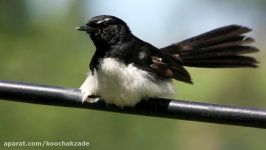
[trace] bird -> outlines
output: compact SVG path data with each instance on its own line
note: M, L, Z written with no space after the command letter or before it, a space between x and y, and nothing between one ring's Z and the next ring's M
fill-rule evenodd
M133 107L140 102L152 98L166 98L173 97L176 90L173 81L176 80L187 83L192 84L192 80L190 74L184 67L217 68L234 68L247 67L256 68L258 63L256 59L246 54L260 51L256 47L249 45L255 41L254 39L245 35L252 30L247 27L233 24L215 29L210 31L167 46L162 48L158 48L151 44L142 40L134 35L127 24L120 18L110 15L100 15L92 18L84 25L76 28L76 30L83 31L88 34L96 48L95 52L90 62L89 68L89 72L85 80L80 87L83 96L82 101L93 102L98 98L102 100L107 104L112 104L121 107Z

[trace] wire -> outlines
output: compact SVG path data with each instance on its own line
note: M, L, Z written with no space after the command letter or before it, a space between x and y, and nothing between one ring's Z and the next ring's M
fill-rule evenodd
M180 100L176 100L157 98L152 98L146 101L142 101L134 107L117 107L113 105L108 105L101 100L94 103L84 102L82 104L82 94L79 89L71 88L66 88L43 85L41 85L9 81L0 81L0 99L4 100L30 103L35 104L39 104L70 107L77 108L83 108L97 110L130 114L134 114L148 116L167 118L187 120L223 124L234 125L250 127L261 128L266 129L266 110L236 106L213 104L206 103L192 102Z

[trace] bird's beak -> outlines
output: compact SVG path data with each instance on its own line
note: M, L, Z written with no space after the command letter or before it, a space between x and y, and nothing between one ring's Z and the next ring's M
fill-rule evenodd
M80 26L75 28L76 30L83 31L87 31L85 32L90 33L92 30L92 28L88 26L84 25L86 26Z

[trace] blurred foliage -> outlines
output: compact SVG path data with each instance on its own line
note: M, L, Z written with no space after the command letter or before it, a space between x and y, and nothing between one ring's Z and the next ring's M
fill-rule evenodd
M262 149L266 147L265 139L266 135L263 130L240 127L192 122L187 121L153 118L129 115L88 110L55 107L0 101L0 150L5 148L1 147L3 141L66 141L70 140L75 141L89 141L91 145L88 149L114 149L118 150L123 149L151 149L155 150L168 149L180 149L193 150L197 149L208 150L216 150L223 149L232 150L239 149L243 150L254 149ZM34 20L34 11L30 10L29 1L5 0L0 0L0 79L55 85L70 87L78 87L85 78L90 59L94 51L94 47L86 34L74 31L74 28L79 25L84 24L88 18L83 19L86 1L68 1L70 6L64 15L59 17L47 16L38 16L38 21ZM182 99L218 103L260 107L266 107L265 97L266 73L264 60L265 56L255 56L262 61L259 69L239 69L235 70L229 69L216 70L208 69L199 69L189 68L195 84L193 86L177 82L176 85L178 89L177 98ZM66 149L66 147L56 147L55 149ZM47 7L54 4L50 2ZM38 149L38 147L32 147L32 149ZM24 149L31 149L28 146ZM78 147L81 149L86 149L83 147ZM56 14L61 12L53 12Z
M28 24L29 18L29 13L27 10L27 6L25 2L25 1L6 0L1 0L0 3L0 27L1 33L15 33L17 34L23 31L20 29L25 29L26 25Z

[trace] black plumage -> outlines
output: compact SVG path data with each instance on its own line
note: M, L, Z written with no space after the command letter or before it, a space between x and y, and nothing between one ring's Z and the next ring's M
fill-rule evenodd
M249 45L251 43L255 41L251 38L244 35L252 30L244 26L232 25L219 28L166 47L159 49L148 43L141 40L132 34L126 23L120 19L113 16L103 15L101 16L97 16L93 18L84 26L77 28L79 30L85 31L90 34L90 36L96 47L96 51L90 63L90 70L93 72L98 69L99 61L102 58L110 57L115 58L126 64L133 64L137 67L148 72L153 75L155 79L166 80L173 78L184 82L191 83L191 78L184 66L199 67L224 68L247 67L256 67L257 61L253 57L244 55L258 51L258 49Z
M248 33L252 30L244 26L232 25L222 27L208 32L191 38L175 44L166 47L161 49L163 51L179 59L185 66L200 67L222 68L225 67L229 68L240 67L256 67L257 61L253 58L249 56L243 56L243 54L253 53L259 50L255 47L248 45L255 40L242 34Z

